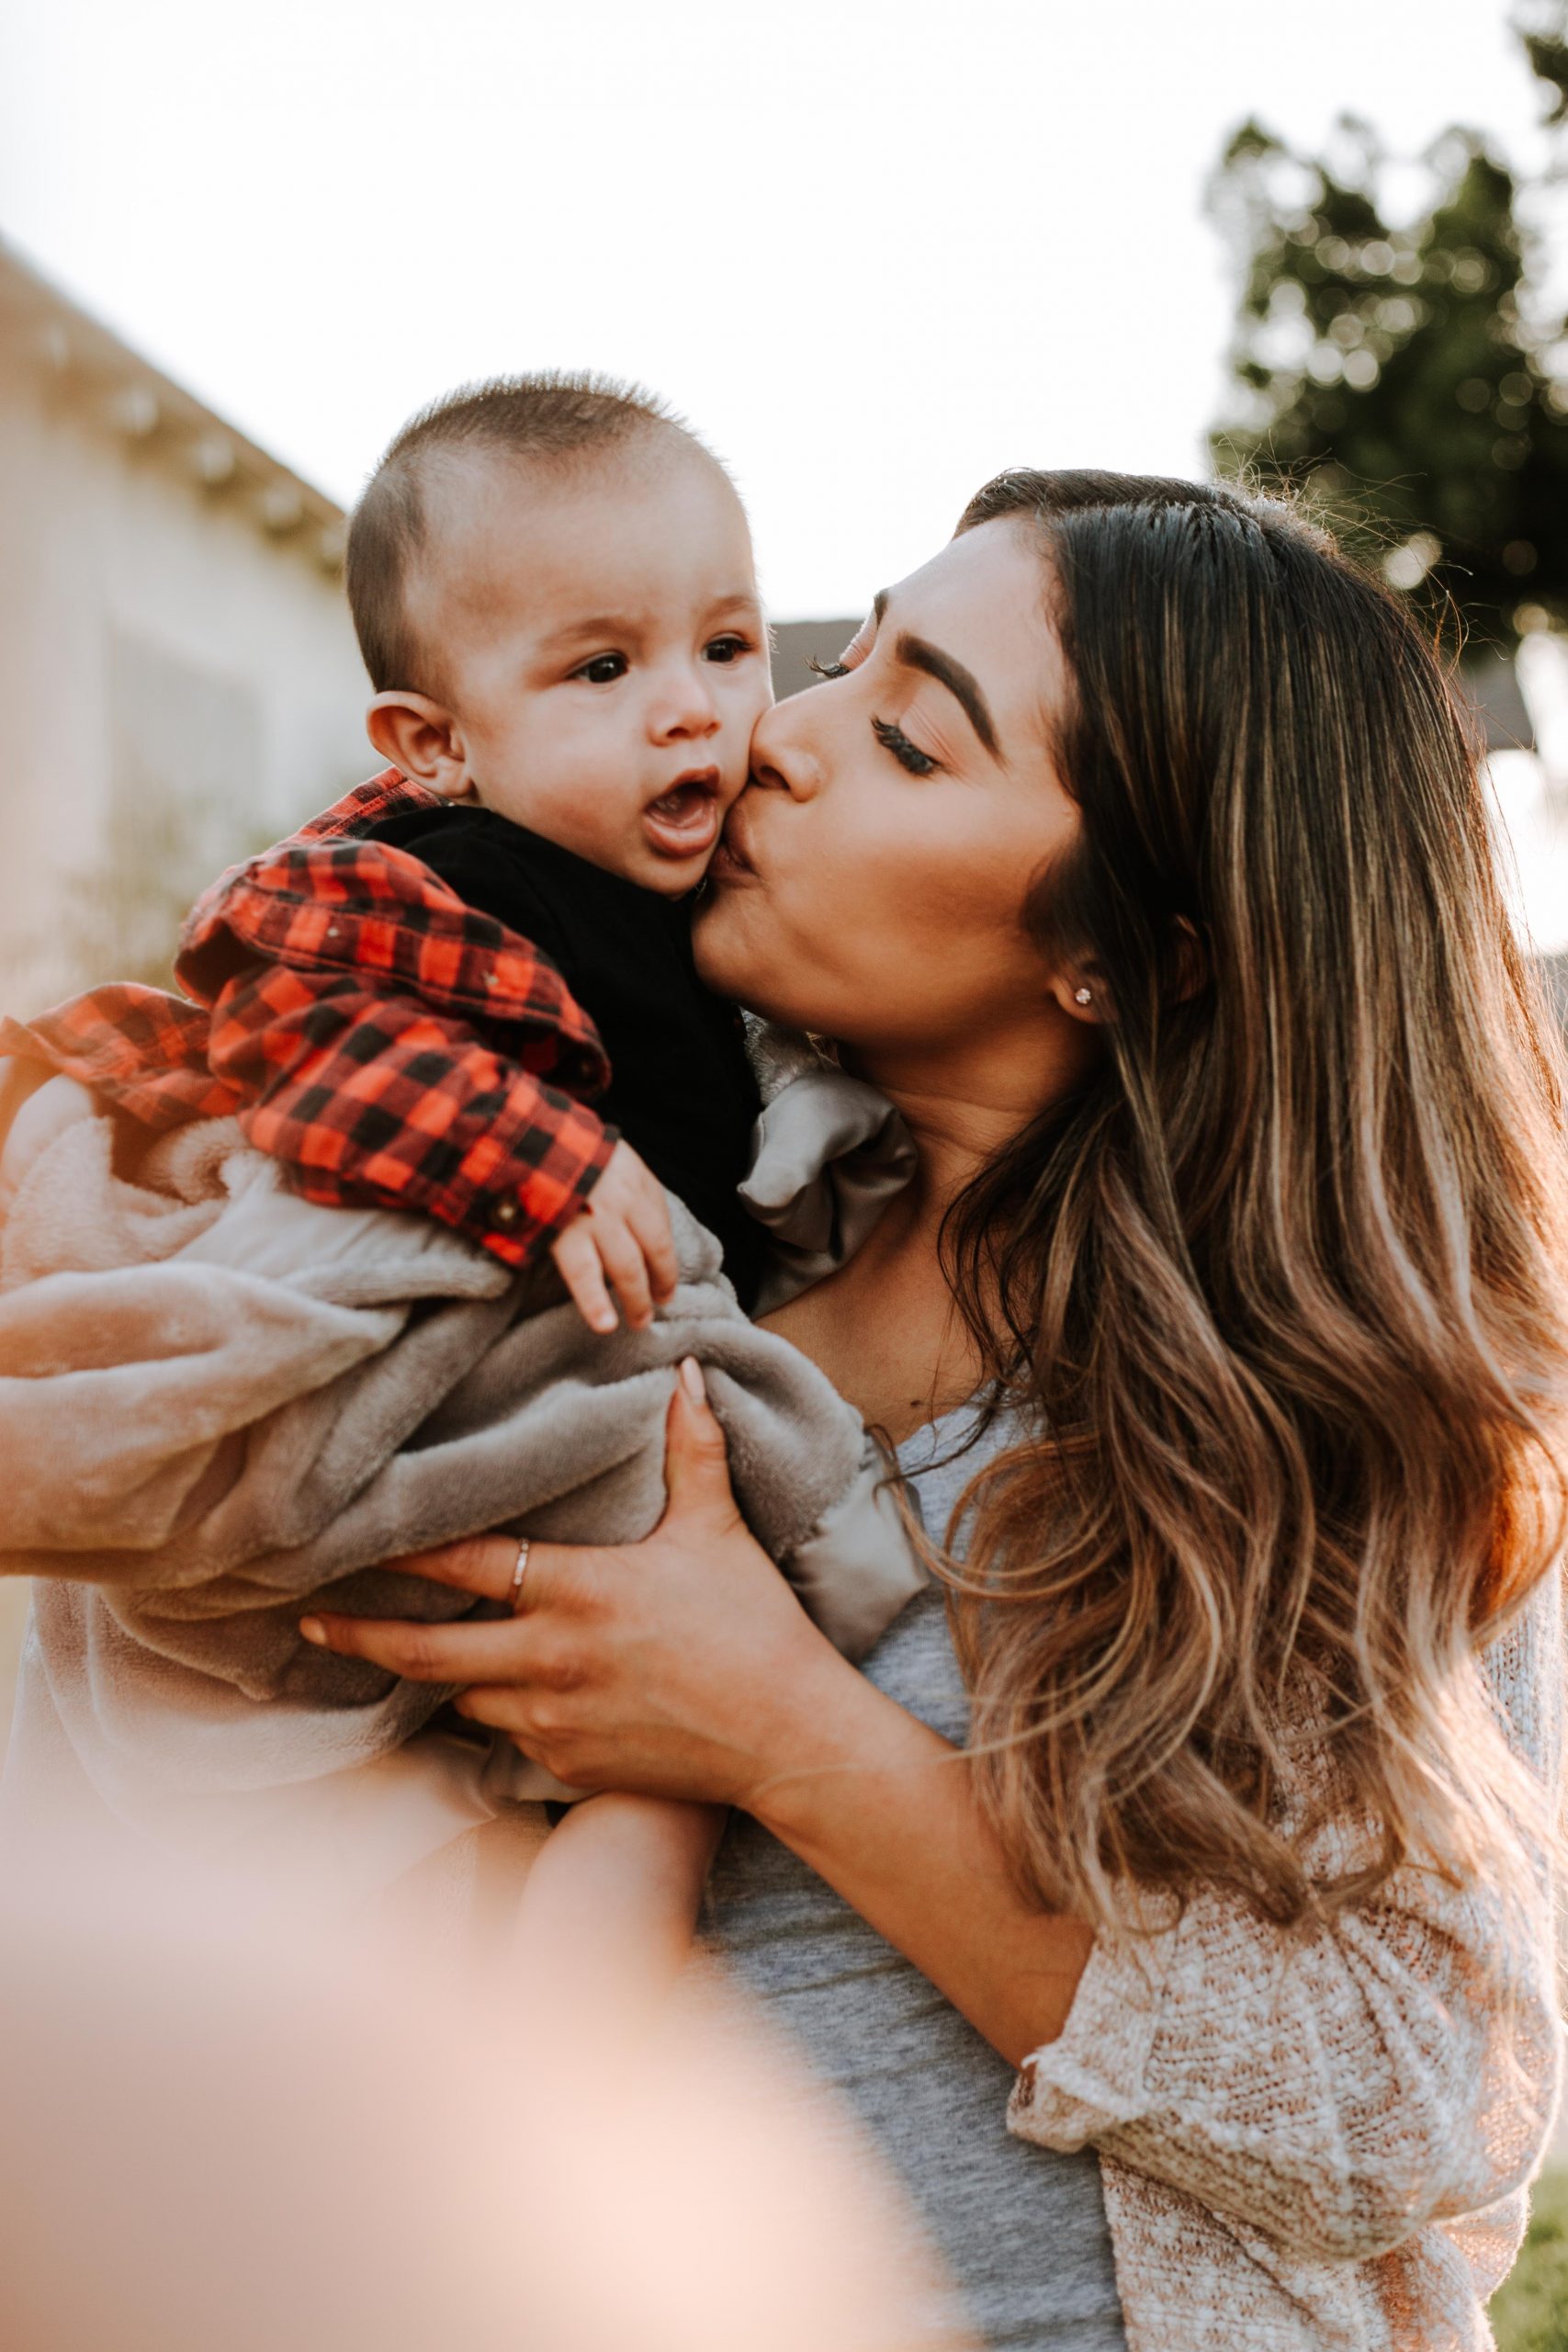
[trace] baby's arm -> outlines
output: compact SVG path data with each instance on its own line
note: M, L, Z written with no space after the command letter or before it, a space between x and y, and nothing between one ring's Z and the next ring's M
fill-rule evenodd
M531 2014L569 2031L574 2020L597 2035L605 2028L635 2028L649 2020L682 1968L690 1951L705 1879L727 1819L723 1809L608 1792L575 1804L548 1838L530 1872L518 1908L512 1959Z
M292 1187L317 1203L385 1206L434 1216L512 1265L533 1263L549 1250L584 1318L598 1331L616 1328L605 1283L618 1292L629 1323L640 1328L673 1292L677 1272L668 1206L657 1180L585 1102L484 1043L465 1015L436 1010L379 975L293 970L255 961L227 981L214 1001L209 1052L211 1069L235 1091L247 1139L287 1169Z

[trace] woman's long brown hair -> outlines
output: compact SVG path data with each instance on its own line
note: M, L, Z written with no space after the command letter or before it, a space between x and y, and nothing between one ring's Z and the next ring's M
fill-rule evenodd
M984 1170L953 1208L945 1235L950 1274L991 1377L1031 1430L971 1483L968 1560L948 1575L975 1707L975 1768L1022 1882L1047 1903L1112 1917L1116 1884L1229 1883L1286 1922L1365 1899L1408 1860L1461 1878L1492 1861L1508 1815L1506 1761L1481 1696L1474 1659L1554 1565L1562 1530L1568 1219L1558 1041L1499 892L1476 747L1438 660L1401 605L1288 507L1228 488L1092 474L1015 472L981 491L959 528L1010 518L1039 538L1044 614L1062 639L1072 685L1054 749L1082 823L1070 857L1036 884L1028 916L1047 948L1087 967L1109 1015L1098 1072ZM1314 1877L1280 1791L1303 1778L1302 1742L1332 1771L1309 1777L1367 1826L1355 1867Z

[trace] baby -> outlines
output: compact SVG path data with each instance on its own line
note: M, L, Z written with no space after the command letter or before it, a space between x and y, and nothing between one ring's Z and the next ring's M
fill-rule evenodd
M613 1075L593 1108L621 1131L582 1208L551 1241L552 1259L591 1328L608 1333L621 1314L637 1328L674 1292L677 1265L663 1188L675 1192L723 1243L726 1269L744 1305L753 1303L763 1236L738 1201L759 1103L735 1015L701 988L692 968L686 909L748 775L751 729L773 694L748 522L729 477L698 440L647 397L597 382L541 380L461 393L421 413L393 442L353 516L345 565L351 610L374 688L367 728L378 752L443 805L382 819L369 833L420 858L463 899L546 951L597 1027ZM518 1928L536 1973L627 1958L645 1984L685 1949L719 1823L700 1809L603 1796L570 1810L533 1871Z
M751 728L773 696L747 518L727 473L695 438L647 397L590 380L540 379L464 392L418 415L392 444L354 514L347 551L348 598L375 695L367 720L373 743L395 769L443 804L379 820L367 836L410 851L473 908L492 915L544 951L590 1012L611 1061L611 1092L595 1106L622 1133L586 1202L552 1244L555 1261L592 1326L614 1329L613 1288L634 1326L673 1287L673 1258L660 1183L679 1193L724 1244L727 1271L750 1305L762 1238L737 1201L758 1105L736 1015L703 990L692 971L685 906L715 852L725 814L747 779Z
M369 1690L348 1663L299 1649L299 1604L435 1612L457 1605L434 1587L354 1588L387 1555L488 1524L615 1541L646 1527L670 1370L692 1348L718 1371L715 1407L746 1439L736 1466L742 1502L817 1618L847 1652L862 1652L920 1582L863 1431L810 1366L735 1312L756 1303L767 1236L739 1197L759 1129L760 1093L739 1014L704 990L692 966L687 907L748 773L750 732L772 691L746 515L718 461L655 401L599 379L544 377L465 390L421 413L396 437L352 517L346 585L374 692L367 728L389 769L291 839L219 879L187 921L178 970L186 996L109 988L0 1036L0 1094L22 1101L0 1170L15 1197L0 1286L0 1352L31 1342L55 1275L49 1368L99 1364L110 1306L143 1408L130 1421L105 1386L102 1430L75 1408L99 1520L61 1505L83 1483L60 1448L16 1492L14 1566L43 1567L39 1625L68 1736L124 1810L161 1798L182 1739L169 1668L191 1672L194 1770L247 1792L359 1756L386 1758L423 1724L421 1691ZM599 1795L569 1809L530 1877L519 1929L543 1976L624 1955L619 1990L684 1952L719 1823L702 1809ZM224 1348L251 1317L273 1348L280 1312L289 1336L265 1414L226 1403ZM536 1275L553 1263L604 1366L582 1366ZM540 1792L516 1758L490 1773L505 1796ZM873 1097L846 1124L874 1143L887 1107ZM886 1193L906 1171L896 1142L872 1188ZM808 1069L766 1114L810 1096ZM118 1681L85 1663L116 1651ZM258 1729L256 1701L285 1712Z

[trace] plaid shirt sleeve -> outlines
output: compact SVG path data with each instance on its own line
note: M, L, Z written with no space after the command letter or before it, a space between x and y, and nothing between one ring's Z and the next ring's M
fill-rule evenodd
M592 1106L610 1075L599 1036L549 959L528 940L467 905L419 859L357 830L412 793L399 779L380 778L299 834L220 877L186 921L177 972L184 985L210 1009L207 1057L213 1079L231 1091L250 1141L285 1166L295 1188L318 1202L367 1204L424 1213L458 1230L511 1265L530 1263L584 1206L619 1137Z
M511 1266L532 1262L584 1205L618 1138L589 1105L483 1042L470 1019L352 972L312 971L255 962L223 987L213 1005L209 1055L212 1071L240 1097L242 1125L252 1144L286 1166L292 1188L318 1203L378 1205L425 1214L461 1232Z
M511 1265L529 1263L584 1206L619 1137L592 1106L607 1086L610 1069L596 1031L548 957L521 935L469 908L419 860L367 834L384 816L435 799L390 769L353 792L297 834L220 876L191 910L176 970L186 996L126 985L95 989L28 1024L6 1023L0 1049L79 1077L114 1106L156 1130L195 1116L238 1116L251 1142L279 1161L295 1189L323 1204L367 1204L426 1214L456 1228Z
M157 1132L194 1118L231 1115L239 1105L232 1092L212 1075L207 1060L208 1016L200 1007L164 990L136 983L114 983L80 994L25 1024L7 1017L0 1021L0 1055L38 1063L85 1084L108 1104Z

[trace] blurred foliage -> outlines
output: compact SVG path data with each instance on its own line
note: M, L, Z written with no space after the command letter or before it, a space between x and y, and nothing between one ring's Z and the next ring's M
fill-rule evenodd
M276 828L235 823L222 812L188 806L177 796L146 794L133 806L112 805L99 854L92 865L77 874L64 908L58 943L75 987L107 981L134 981L166 989L174 988L173 963L184 918L195 899L224 867L258 853L274 840Z
M182 813L173 802L131 812L118 808L111 811L100 858L77 877L64 912L62 944L83 983L105 979L138 981L167 989L174 986L172 966L183 917L206 876L196 869Z
M1514 21L1533 74L1553 94L1547 120L1555 127L1568 121L1568 11L1556 0L1531 0L1531 5L1522 6Z
M1551 2166L1534 2187L1529 2227L1517 2266L1490 2304L1489 2312L1499 2352L1568 2352L1568 2165Z
M1392 224L1384 209L1390 163L1371 126L1345 117L1323 155L1298 154L1255 120L1234 134L1210 188L1211 212L1235 245L1243 282L1230 368L1238 397L1234 419L1212 436L1216 469L1306 492L1352 543L1380 556L1390 583L1440 610L1451 599L1471 628L1503 645L1544 618L1568 622L1568 338L1562 320L1541 317L1531 295L1532 243L1519 217L1523 187L1476 130L1449 130L1424 158L1428 202L1414 223ZM1549 96L1549 121L1568 120L1568 0L1543 0L1514 25L1527 59Z

